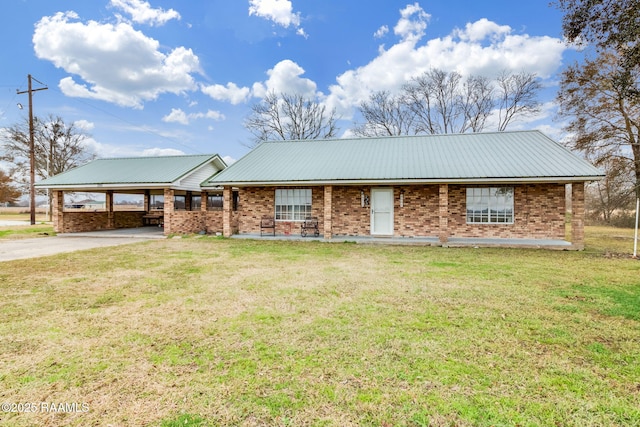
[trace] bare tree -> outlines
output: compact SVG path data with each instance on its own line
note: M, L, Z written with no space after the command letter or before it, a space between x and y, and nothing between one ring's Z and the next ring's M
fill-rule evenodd
M636 196L640 197L640 98L628 95L632 92L637 92L640 85L640 69L632 73L620 66L619 55L616 51L603 52L594 60L587 60L580 64L575 64L567 68L562 75L560 90L557 97L560 106L559 115L571 119L565 129L573 136L571 147L582 151L597 162L617 157L628 159L633 166Z
M388 136L407 135L414 132L414 114L408 106L401 96L395 96L387 91L378 91L370 95L369 101L365 101L361 103L359 109L365 121L363 124L357 125L354 129L354 133L359 136Z
M291 94L270 92L261 102L253 105L251 114L245 121L244 125L254 136L254 143L269 140L303 140L335 137L338 131L335 110L327 111L325 106L315 101L298 94Z
M610 224L616 212L623 212L631 207L635 190L633 164L629 159L620 157L608 157L597 160L592 160L596 166L603 168L606 172L605 178L590 185L587 189L588 204L591 208L594 215L609 224Z
M95 158L95 155L84 142L90 137L73 123L66 124L60 116L49 115L46 120L34 116L34 141L35 175L41 179L61 173ZM2 155L0 159L13 164L17 175L23 177L22 186L27 186L26 179L29 174L30 143L28 118L22 122L0 130L0 140L2 144Z
M393 95L388 92L375 92L368 101L361 104L359 109L365 123L357 126L355 130L356 134L365 136L376 135L442 134L451 133L480 132L485 129L488 118L494 114L498 117L498 131L504 131L515 118L539 112L539 104L536 99L541 86L535 75L527 73L510 74L504 73L495 80L482 76L470 76L463 79L459 73L433 69L412 79L404 85L400 95Z
M490 81L487 77L481 76L471 76L463 83L463 92L461 100L461 106L465 119L465 125L462 132L470 130L473 132L480 132L484 129L487 118L490 116L495 103L494 98L494 90Z
M403 89L410 107L416 117L416 133L438 134L443 133L461 133L464 129L464 113L461 103L460 83L462 78L458 72L448 72L437 69L433 69L417 77L412 78L410 82L404 85Z
M537 95L541 87L541 85L535 74L523 72L512 74L504 72L497 78L499 117L498 131L504 131L515 117L531 115L540 112L540 105L537 99Z

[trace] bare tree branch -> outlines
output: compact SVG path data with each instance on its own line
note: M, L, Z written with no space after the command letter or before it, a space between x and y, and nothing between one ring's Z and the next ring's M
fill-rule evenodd
M254 144L269 140L298 140L328 138L335 137L338 131L335 110L327 111L325 106L315 101L298 94L288 94L282 93L278 94L271 92L260 102L253 105L251 113L243 125L254 135Z
M499 98L498 104L499 110L499 118L498 131L504 131L514 118L518 116L525 116L534 114L540 112L540 105L537 99L537 95L541 87L541 85L535 74L523 72L515 74L508 74L504 71L497 79Z
M45 120L38 117L34 117L34 141L35 175L41 179L58 174L87 162L95 158L95 154L86 146L85 142L90 136L80 129L74 123L66 124L60 116L49 115ZM29 124L27 118L23 122L4 128L0 134L3 155L2 159L14 165L16 176L29 176L29 158L30 154L29 141ZM27 182L22 182L23 186Z
M390 92L386 91L379 91L370 95L370 99L360 104L359 110L363 117L365 122L359 125L354 128L354 133L359 136L388 136L407 135L414 132L414 114L403 99L398 96L392 96Z

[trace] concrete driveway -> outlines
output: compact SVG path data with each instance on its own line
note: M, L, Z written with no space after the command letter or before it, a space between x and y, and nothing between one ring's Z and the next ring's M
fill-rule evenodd
M166 237L162 235L162 230L151 227L143 227L145 228L101 231L84 233L70 233L49 237L9 240L0 240L0 262L21 259L32 258L101 247L115 246L139 242L149 239L161 239Z

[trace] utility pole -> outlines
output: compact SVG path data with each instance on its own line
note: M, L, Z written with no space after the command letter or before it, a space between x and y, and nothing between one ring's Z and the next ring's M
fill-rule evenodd
M30 138L29 142L30 152L30 220L31 225L35 224L35 163L34 134L33 112L32 97L33 92L49 89L44 84L31 76L31 74L28 74L28 91L17 91L17 94L21 94L28 93L29 109L29 130ZM36 89L32 89L32 79L46 87Z

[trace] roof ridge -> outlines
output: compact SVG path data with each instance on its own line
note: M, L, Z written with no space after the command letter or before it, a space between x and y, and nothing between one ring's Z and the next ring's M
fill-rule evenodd
M93 159L96 160L126 160L133 159L131 160L149 159L164 158L168 158L172 159L174 158L195 157L208 157L219 156L215 152L210 154L196 154L188 155L190 154L176 155L150 156L137 156L115 157L104 157Z
M344 138L329 138L307 139L277 140L264 140L257 145L268 144L295 143L334 142L357 141L387 140L390 139L407 139L432 138L468 137L482 135L505 135L523 133L544 133L537 129L523 129L525 130L503 131L475 132L454 133L436 134L399 135L390 135L363 137L351 136Z

